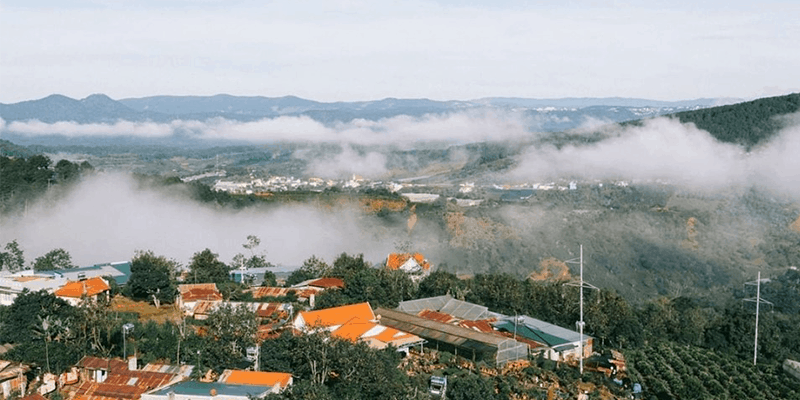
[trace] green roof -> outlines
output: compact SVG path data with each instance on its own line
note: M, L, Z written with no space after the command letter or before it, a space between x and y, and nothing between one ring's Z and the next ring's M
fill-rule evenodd
M212 389L216 391L217 396L247 396L260 397L273 388L269 386L241 385L227 384L215 382L210 383L193 381L185 381L158 390L151 393L154 395L165 396L172 392L177 395L198 396L208 396L209 398Z
M563 338L552 335L536 329L532 329L524 324L517 324L516 331L517 335L521 336L534 341L545 344L550 347L556 346L571 342ZM507 321L503 321L493 324L496 328L510 332L514 332L514 323Z

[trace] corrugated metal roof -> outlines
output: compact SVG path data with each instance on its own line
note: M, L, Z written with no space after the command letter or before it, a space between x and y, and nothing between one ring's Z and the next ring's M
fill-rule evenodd
M389 309L380 308L375 311L380 317L381 324L415 334L421 337L431 339L450 344L483 352L490 351L496 351L498 346L503 342L511 339L488 333L480 332L467 328L425 319L420 317Z
M313 286L327 289L334 288L344 288L344 282L342 279L331 277L327 277L325 278L320 278L309 282L309 286Z
M416 314L423 318L440 322L445 323L449 323L455 320L454 316L436 311L425 309Z
M412 314L416 314L423 310L428 310L439 311L453 298L449 295L442 295L444 296L439 296L407 301L400 302L397 309L404 312Z

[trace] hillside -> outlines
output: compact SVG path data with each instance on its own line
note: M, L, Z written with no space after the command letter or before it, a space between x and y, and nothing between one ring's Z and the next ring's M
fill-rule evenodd
M681 112L674 114L682 123L693 123L699 128L710 132L714 137L723 142L739 144L749 149L759 144L767 141L785 126L786 121L777 117L797 112L800 108L800 92L789 95L759 99L752 101L731 105Z

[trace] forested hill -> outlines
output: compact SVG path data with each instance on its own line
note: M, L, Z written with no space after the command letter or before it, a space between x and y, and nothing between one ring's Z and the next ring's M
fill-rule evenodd
M31 156L35 154L34 152L23 146L20 146L8 141L0 139L0 156L17 157L26 158Z
M674 114L682 123L693 123L699 128L707 131L720 141L739 144L744 146L749 150L758 144L768 140L784 127L784 123L779 116L796 112L800 109L800 92L789 95L758 99L753 101L718 107L682 112Z

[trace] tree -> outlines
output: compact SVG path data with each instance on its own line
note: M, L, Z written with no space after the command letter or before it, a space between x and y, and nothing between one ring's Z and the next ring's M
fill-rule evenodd
M195 253L189 266L189 280L193 283L224 283L229 281L229 270L227 266L218 259L218 255L212 252L208 248L200 252Z
M260 244L260 239L254 235L248 235L246 243L241 246L251 252L249 257L241 253L235 255L232 260L231 265L231 269L248 269L267 268L274 267L274 265L266 261L265 253L256 254L255 250ZM265 274L265 281L275 280L274 274L270 272L270 274Z
M37 257L34 262L33 265L35 271L45 271L63 269L74 268L75 266L72 262L70 254L62 248L57 248L47 253L43 256Z
M219 373L226 369L240 369L247 368L250 364L246 357L246 348L255 345L255 336L258 325L255 314L244 306L233 307L229 304L224 304L210 313L205 325L206 333L199 342L194 343L195 351L199 350L203 369L210 368Z
M76 309L63 300L45 291L31 292L25 290L15 299L14 303L5 310L0 328L0 343L12 343L17 345L3 357L5 358L49 368L56 374L68 369L78 361L83 354L85 344L76 327L76 322L80 317Z
M131 261L131 275L127 284L127 289L131 297L135 299L142 299L152 300L156 307L159 307L162 302L167 303L174 301L176 294L176 287L173 277L178 267L178 263L163 256L157 256L151 251L137 251L134 257Z
M61 159L63 160L58 161L54 167L58 180L62 182L67 182L71 181L75 179L79 176L80 170L79 166L65 159Z
M305 260L302 266L290 274L285 283L289 286L311 279L322 277L328 275L331 271L331 267L323 260L312 255L309 259Z
M4 268L12 272L18 272L24 268L25 262L23 251L20 248L17 240L13 240L5 245L5 252L0 252L0 268Z

